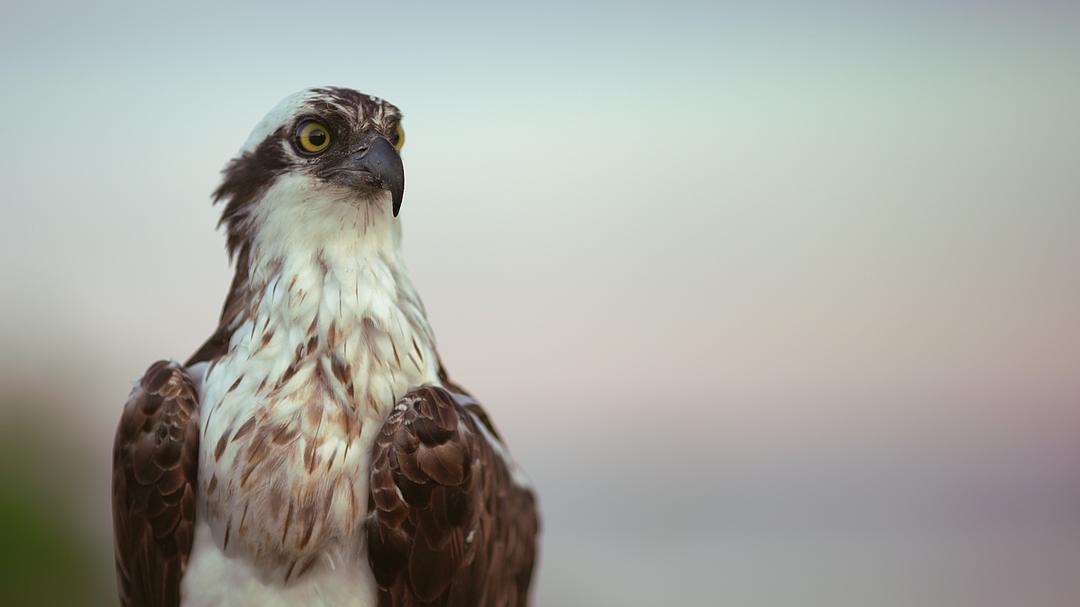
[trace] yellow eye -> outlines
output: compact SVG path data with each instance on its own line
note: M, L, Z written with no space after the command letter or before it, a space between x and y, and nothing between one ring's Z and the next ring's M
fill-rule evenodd
M313 120L306 120L299 124L296 131L296 138L299 148L304 152L310 154L318 154L325 150L329 145L331 140L329 131L324 125L317 121Z
M400 123L396 126L394 139L392 142L396 150L400 151L404 145L405 139L405 134L403 128Z

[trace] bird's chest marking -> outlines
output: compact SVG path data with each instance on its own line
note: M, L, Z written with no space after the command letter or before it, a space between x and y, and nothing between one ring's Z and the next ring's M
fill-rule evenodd
M426 326L417 328L402 311L378 316L355 310L326 315L326 306L318 303L307 310L289 310L287 318L277 310L259 310L235 330L228 353L208 370L202 403L207 407L200 452L200 478L203 510L218 542L227 554L245 554L270 576L299 577L323 554L354 554L359 543L359 527L366 510L369 454L374 438L397 399L414 386L437 382L437 364ZM295 307L297 282L291 280L287 295Z

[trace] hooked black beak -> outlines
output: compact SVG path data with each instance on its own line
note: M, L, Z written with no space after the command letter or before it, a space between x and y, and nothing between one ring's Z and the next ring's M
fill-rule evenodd
M405 179L403 165L400 155L391 143L383 137L376 137L367 144L353 150L343 164L350 175L350 181L357 181L389 191L392 197L392 209L394 217L397 217L402 203Z

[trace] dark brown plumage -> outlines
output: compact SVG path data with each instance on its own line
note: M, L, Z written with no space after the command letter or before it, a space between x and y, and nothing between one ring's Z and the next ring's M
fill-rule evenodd
M368 520L366 524L369 560L379 586L379 604L384 607L414 605L484 605L513 606L526 605L535 556L539 522L533 492L513 483L507 464L484 437L478 423L487 423L484 415L479 421L468 411L478 405L463 406L445 389L426 385L407 393L382 429L373 449Z
M126 403L116 435L113 456L113 514L117 579L121 603L125 606L178 606L180 602L179 584L192 546L196 501L195 497L199 438L197 393L191 379L182 367L166 361L159 361L150 366Z

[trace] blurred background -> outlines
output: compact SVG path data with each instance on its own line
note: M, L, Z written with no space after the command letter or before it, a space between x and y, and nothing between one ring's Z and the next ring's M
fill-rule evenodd
M6 4L0 30L0 182L3 190L0 267L0 603L34 605L115 605L109 498L111 437L130 384L158 357L186 358L213 329L231 275L209 194L252 127L281 97L306 86L334 83L382 96L404 109L409 187L403 209L406 253L451 374L480 397L539 489L545 524L536 605L1074 606L1080 603L1080 9L1072 2L573 3L556 1L530 5L383 3L30 3Z

